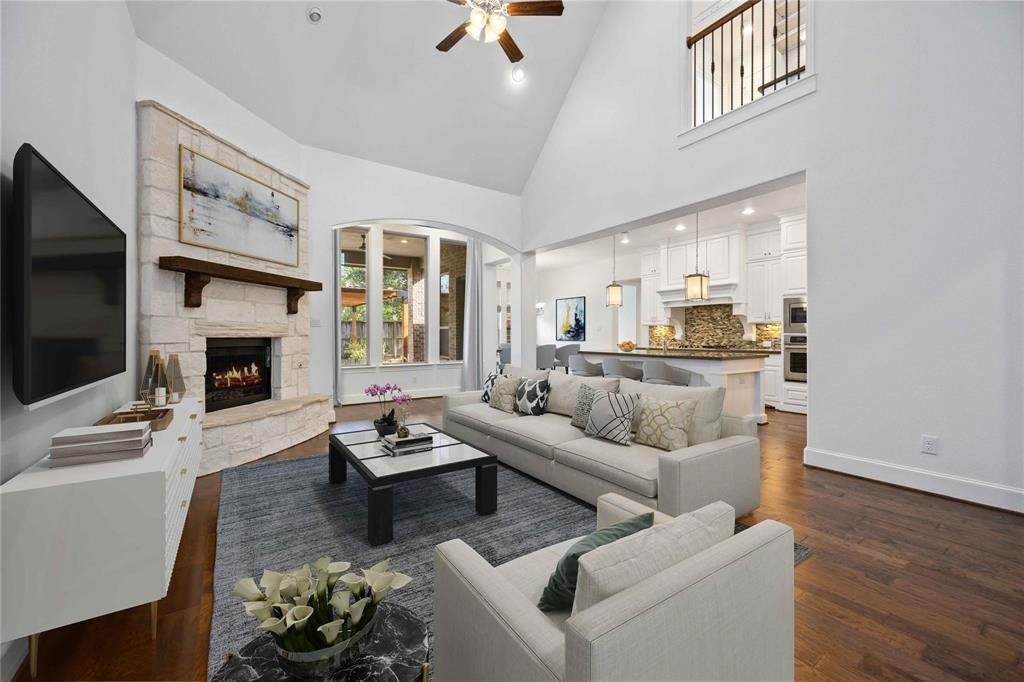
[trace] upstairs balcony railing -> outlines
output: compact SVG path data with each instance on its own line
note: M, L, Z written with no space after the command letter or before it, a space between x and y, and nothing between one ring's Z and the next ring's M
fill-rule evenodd
M806 70L806 53L807 31L804 0L749 0L686 39L692 55L692 123L695 127L752 102L799 79Z

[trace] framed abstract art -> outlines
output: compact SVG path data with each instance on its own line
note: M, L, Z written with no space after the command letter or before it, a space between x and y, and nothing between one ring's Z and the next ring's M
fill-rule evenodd
M556 313L556 341L568 341L581 342L586 340L586 306L585 297L575 297L571 298L556 299L555 309Z
M215 160L180 144L179 225L179 242L294 266L299 265L299 203L297 199L256 179L234 170Z

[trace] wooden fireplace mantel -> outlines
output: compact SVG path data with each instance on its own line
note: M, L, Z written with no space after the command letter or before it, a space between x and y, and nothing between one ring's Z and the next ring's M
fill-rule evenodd
M184 307L200 307L202 303L202 291L213 277L247 283L284 288L287 292L287 314L296 314L298 310L298 300L308 291L321 291L323 287L320 282L206 261L182 256L161 256L159 260L159 267L164 270L185 273Z

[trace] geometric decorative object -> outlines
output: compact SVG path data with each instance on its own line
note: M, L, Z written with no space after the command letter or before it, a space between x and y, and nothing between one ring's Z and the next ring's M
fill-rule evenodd
M179 242L294 266L299 265L299 200L256 179L236 171L211 158L179 144L180 181L179 186Z
M572 298L556 299L556 341L586 341L586 324L585 297L574 297Z

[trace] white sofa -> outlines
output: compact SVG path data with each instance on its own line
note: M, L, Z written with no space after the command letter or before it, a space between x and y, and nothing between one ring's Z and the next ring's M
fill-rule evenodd
M720 500L732 506L741 517L760 506L760 448L754 419L721 415L725 389L720 387L692 387L648 384L628 379L569 377L559 373L551 373L552 397L548 407L562 410L529 417L503 412L481 401L481 390L445 395L443 421L446 432L497 457L506 464L595 506L599 496L612 491L675 516ZM621 393L638 393L671 400L699 399L688 447L670 452L635 443L627 447L598 438L586 437L583 430L571 425L571 396L572 387L566 382L585 383L599 382L606 387L610 380ZM563 392L554 397L561 386Z
M715 542L701 551L588 606L571 612L542 612L535 605L558 561L578 537L493 567L460 539L442 543L435 548L434 668L438 679L448 682L563 680L792 680L794 675L794 632L793 531L785 525L766 520L737 535ZM597 505L597 525L599 529L650 510L618 494L601 495ZM590 554L581 557L576 606L580 604ZM672 520L667 515L655 513L655 524ZM720 502L712 507L728 509L731 524L732 510Z

